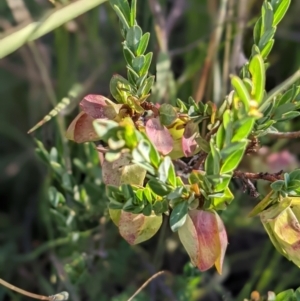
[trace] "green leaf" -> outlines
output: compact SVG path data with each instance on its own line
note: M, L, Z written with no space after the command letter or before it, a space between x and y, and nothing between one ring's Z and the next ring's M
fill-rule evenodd
M106 140L110 137L107 137L108 133L112 130L119 126L120 125L116 122L111 120L101 119L97 119L93 121L93 125L96 132L103 140Z
M296 195L299 195L300 191L300 180L290 180L286 189L289 194L293 192L295 192Z
M141 75L140 72L141 74L141 69L142 69L145 63L145 56L141 55L142 56L135 57L132 62L132 66L135 71L139 74Z
M278 294L276 297L275 301L295 301L294 296L294 290L290 289L288 290L287 290Z
M168 126L170 125L177 119L178 115L175 109L172 105L168 104L162 104L159 109L159 114L161 123L166 126Z
M146 33L141 37L140 42L139 44L136 52L137 56L143 55L145 52L147 48L149 42L150 34L150 33L146 32L148 33Z
M296 111L292 111L294 112L289 112L282 114L281 118L276 120L279 122L280 120L280 122L290 120L295 118L299 116L300 116L300 112Z
M226 187L222 196L223 197L217 197L213 198L212 203L214 207L215 210L225 210L228 204L230 204L234 197L229 187Z
M128 64L132 66L132 61L135 57L134 55L128 47L124 46L123 49L123 54L125 59L127 63Z
M124 197L126 199L134 198L135 195L131 186L132 185L126 184L122 184L121 186L121 190Z
M210 143L210 147L213 160L213 173L214 175L219 174L220 170L220 163L221 157L220 152L211 141Z
M145 62L143 66L140 71L140 75L148 74L146 73L148 72L152 59L153 54L154 53L150 52L146 54L145 57Z
M173 163L170 166L168 176L168 180L169 184L173 186L174 187L176 187L177 186L176 175L175 169Z
M293 180L300 180L300 169L297 169L295 170L289 174L291 182Z
M232 76L231 81L231 83L235 90L237 95L239 98L243 103L246 111L249 111L250 107L251 96L250 95L245 85L241 79L237 76Z
M123 77L120 75L115 74L111 79L110 84L110 91L113 97L120 103L125 103L126 101L125 97L127 93L131 91L132 87L130 83Z
M283 180L279 180L274 182L269 186L273 189L271 190L278 191L282 190L283 186L284 188L285 182Z
M214 175L214 160L211 152L210 152L207 157L205 161L205 170L208 176L209 175Z
M276 30L276 28L271 28L273 29L270 29L264 33L259 42L258 46L260 50L263 50L266 46L269 41L273 38Z
M225 146L230 145L230 144L232 137L233 131L233 127L231 119L231 112L230 110L226 110L223 115L223 124L225 132ZM224 148L224 145L223 146Z
M150 150L149 157L151 164L156 168L158 167L160 162L161 162L160 154L159 153L152 143L148 141L147 142L150 146Z
M294 296L296 299L296 301L300 301L300 288L297 288L294 294Z
M129 28L129 29L126 36L126 43L130 50L131 50L135 55L138 48L142 35L142 31L140 27L136 25L132 26L134 27Z
M228 186L232 177L232 175L230 174L221 174L223 175L219 175L217 176L218 182L218 184L215 184L214 188L216 192L217 191L221 191L225 190Z
M208 142L209 141L207 141L203 138L200 136L195 139L197 143L198 143L200 147L204 152L209 153L210 151L210 146Z
M293 101L294 101L295 97L300 93L300 86L293 85L293 87L292 88L287 90L281 97L277 103L277 107L278 107L284 104L289 103Z
M133 150L132 154L133 158L136 162L150 162L150 155L151 147L150 143L146 140L143 140L139 142L137 147Z
M291 2L291 0L282 0L278 1L278 0L274 2L277 3L273 6L274 10L274 13L273 26L277 26L278 24L282 19L286 13L288 9ZM274 0L270 3L273 4Z
M156 201L153 206L152 205L154 211L156 215L162 214L164 212L163 209L163 202L161 201Z
M117 6L123 14L127 21L129 22L130 20L130 8L128 2L128 0L109 0L109 4L110 3L112 7Z
M136 17L136 8L137 0L132 0L131 2L130 17L130 26L134 26L135 25Z
M272 119L276 120L280 120L283 116L284 114L289 113L290 113L296 109L295 104L293 103L285 103L285 104L278 106L273 113Z
M243 78L242 80L246 87L249 93L251 93L251 92L253 88L253 84L251 80L249 79L251 78Z
M159 166L158 171L158 177L161 182L166 183L168 178L169 170L172 164L171 158L167 156L167 157L164 158Z
M220 174L221 173L228 173L236 169L240 162L243 157L245 149L243 148L239 150L238 150L228 157L224 162L221 168Z
M260 39L261 33L262 21L262 17L259 17L259 18L255 24L253 33L254 37L254 42L257 46L258 44Z
M253 128L255 120L254 118L246 118L242 120L241 121L240 126L239 126L234 135L231 141L233 142L237 142L247 138L251 132Z
M266 59L271 51L273 47L274 43L274 39L271 39L271 41L270 39L261 51L261 55L263 59Z
M148 181L147 186L156 194L160 196L165 196L169 194L170 192L170 191L167 186L163 183L157 180L153 179L152 179Z
M123 30L127 31L129 28L130 27L128 22L128 18L126 18L127 13L125 16L124 14L121 10L119 6L117 5L113 5L113 8L118 16L123 26Z
M273 19L274 15L273 12L273 8L271 4L269 2L265 1L264 2L262 8L262 25L261 32L265 32L271 29L272 29L273 23ZM262 33L261 36L262 38Z
M188 202L184 201L175 206L172 211L170 218L170 226L172 231L174 232L178 231L179 228L182 227L186 220L188 211Z
M144 214L142 215L149 216L152 214L152 205L149 203L147 203L142 212Z
M168 194L167 198L168 200L172 200L180 198L182 194L184 191L184 187L182 186L175 188L173 191Z
M216 137L216 144L219 149L222 149L224 144L225 138L225 131L223 125L220 125L217 132Z
M144 96L148 94L152 88L153 84L154 84L155 76L151 76L149 77L144 81L143 85L139 88L137 92L138 96Z
M265 69L264 62L262 56L258 54L254 56L251 60L249 64L249 70L252 76L252 80L253 84L251 93L255 100L259 103L262 101L264 95L265 85Z
M49 154L45 148L42 142L37 139L34 139L36 144L37 144L37 148L35 150L36 152L43 161L48 165L50 161Z
M240 149L245 149L248 143L247 140L245 140L243 141L231 143L228 147L222 149L220 153L221 153L221 158L224 160L228 158L233 152L235 152Z
M253 217L259 214L260 213L270 205L273 201L273 200L272 196L274 192L272 191L262 199L251 211L248 215L249 217Z

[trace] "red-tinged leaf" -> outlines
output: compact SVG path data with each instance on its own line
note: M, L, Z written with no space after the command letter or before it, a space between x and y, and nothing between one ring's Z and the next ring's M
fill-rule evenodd
M171 152L171 151L173 147L173 140L167 128L161 124L159 118L152 118L147 121L146 126L146 133L149 138L154 145L161 154L165 155Z
M93 124L94 119L86 114L85 112L80 112L72 122L67 130L66 135L67 138L76 142L79 143L94 141L100 140L100 138L94 129Z
M222 220L221 219L219 215L215 212L214 212L217 222L219 231L220 247L220 254L216 262L215 261L215 266L219 274L222 274L222 271L223 263L226 251L228 244L228 240L226 230Z
M144 181L146 174L146 170L136 164L131 164L127 154L122 154L120 158L112 162L108 162L105 158L102 164L102 174L103 180L106 185L110 185L119 186L123 184L142 185Z
M85 96L83 100L80 103L80 105L81 109L91 117L95 119L101 119L99 118L110 119L114 119L118 113L121 106L121 105L114 104L114 103L107 98L101 95L95 95L92 94Z
M124 167L130 164L130 160L126 154L121 154L120 158L112 162L108 162L105 158L102 164L102 174L103 180L106 185L110 185L119 186L121 185L122 172Z
M215 263L217 259L220 255L220 248L219 231L215 215L213 212L198 210L192 210L189 214L196 229L197 234L200 248L199 251L200 255L199 258L198 267L202 272L212 267Z
M108 162L105 158L102 165L102 172L103 182L107 185L109 185L120 186L122 171L123 170L119 167L114 168L113 166L114 162ZM119 159L115 160L118 161Z
M178 230L180 239L189 255L193 264L197 266L202 271L208 270L210 268L215 264L219 273L221 273L223 260L227 245L227 237L224 226L222 222L216 213L212 211L194 210L190 211L185 224Z
M149 239L156 234L160 227L162 223L162 216L150 215L152 216L146 216L142 214L135 214L128 212L122 211L119 221L118 227L119 227L120 234L129 244L134 245L140 243Z
M178 233L180 240L188 254L191 260L192 264L198 267L199 269L200 254L199 249L200 251L200 247L198 238L198 234L192 220L188 214L184 225L178 229Z
M198 133L198 125L193 122L188 122L185 128L184 133L182 139L182 149L185 156L188 157L192 156L196 149L197 149L198 145L195 139Z

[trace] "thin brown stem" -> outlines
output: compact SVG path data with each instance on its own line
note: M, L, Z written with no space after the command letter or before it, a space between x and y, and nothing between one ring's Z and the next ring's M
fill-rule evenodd
M40 300L56 301L60 301L67 300L68 298L68 293L66 292L62 292L58 294L51 296L47 296L35 294L22 289L11 284L0 278L0 284L9 289L17 292L28 297Z
M258 173L244 172L236 170L233 175L234 178L248 179L251 180L265 180L270 182L274 182L282 179L282 171L275 173L272 174L268 173Z
M275 138L282 139L286 138L291 139L299 138L300 136L300 131L297 131L293 132L285 132L271 133L270 136L273 136Z
M171 273L167 271L160 271L158 272L152 276L145 282L144 283L128 300L126 301L132 301L134 297L138 295L151 281L163 274L170 274L171 276Z

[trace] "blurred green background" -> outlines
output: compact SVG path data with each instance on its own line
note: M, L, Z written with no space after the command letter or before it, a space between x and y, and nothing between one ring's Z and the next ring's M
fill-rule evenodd
M67 126L78 111L78 103L85 94L101 94L109 98L109 80L114 73L126 75L117 17L107 1L73 19L74 9L70 6L63 15L67 22L62 25L62 14L52 20L54 29L0 59L0 277L26 290L47 295L67 289L71 300L111 300L116 301L127 300L141 284L157 271L165 269L173 274L158 277L133 300L153 301L158 300L242 300L249 297L253 289L265 294L269 290L279 292L285 289L298 287L300 282L300 270L279 255L272 246L258 219L247 218L247 214L257 201L246 193L238 180L234 184L236 198L227 211L222 214L229 235L229 244L222 277L214 269L201 274L190 266L188 257L175 234L169 230L167 218L157 235L143 244L131 247L122 239L113 223L109 220L106 205L105 189L102 183L98 155L91 144L79 145L65 140L64 135ZM253 24L259 14L262 1L216 0L160 0L160 4L166 20L165 26L171 63L169 82L170 94L185 100L191 95L197 96L204 64L213 32L221 26L223 30L205 87L203 101L222 101L222 93L228 92L228 73L236 70L238 58L251 52ZM71 5L72 1L58 1L54 4L46 0L0 0L0 52L13 47L16 40L23 44L41 29L50 15L61 10L65 5ZM267 77L267 90L271 89L298 69L300 64L300 1L293 1L289 11L277 30L275 46L270 56L270 66ZM247 157L241 168L249 172L289 170L299 166L299 141L263 139L264 146L259 156ZM151 32L150 49L155 53L151 71L153 75L159 67L156 62L160 49L156 38L155 25L157 13L150 10L149 5L157 1L138 0L138 21L144 32ZM30 136L27 131L49 113L65 96L71 104ZM0 300L27 300L29 299L0 287ZM38 20L29 36L14 35L20 30ZM219 6L228 4L223 24L218 23ZM299 130L300 122L282 124L285 130ZM85 12L88 0L78 3L77 11ZM35 138L41 141L39 153L35 152ZM265 184L258 184L260 191L264 192ZM230 45L230 52L226 54L226 45ZM10 43L3 43L8 36Z

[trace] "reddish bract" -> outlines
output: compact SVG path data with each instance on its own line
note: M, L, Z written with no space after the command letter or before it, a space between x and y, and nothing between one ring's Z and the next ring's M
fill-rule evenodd
M161 124L159 118L152 118L147 121L146 126L146 133L148 137L157 149L161 154L166 155L172 151L173 147L173 140L167 128Z
M215 211L191 210L188 215L185 223L178 231L180 239L191 259L192 263L202 271L208 270L210 268L215 265L218 272L221 274L224 257L228 243L226 231L223 222Z

